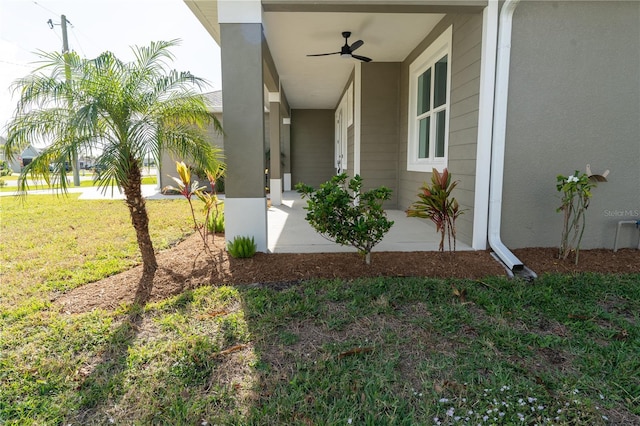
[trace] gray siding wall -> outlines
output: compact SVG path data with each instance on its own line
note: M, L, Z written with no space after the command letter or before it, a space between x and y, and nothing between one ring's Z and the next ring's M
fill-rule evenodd
M169 153L162 154L159 176L159 186L163 188L168 185L176 186L175 181L169 177L172 176L177 176L176 167L175 165L176 161L181 161L190 162L186 159L179 158ZM212 144L224 150L224 135L216 131L214 126L210 125L206 130L206 139ZM222 123L222 114L217 113L213 115Z
M570 175L577 169L583 173L588 162L595 174L611 168L610 181L597 185L587 215L587 225L582 244L582 248L609 248L613 246L616 225L619 220L640 220L640 2L619 1L586 2L572 1L540 2L529 1L520 3L514 14L508 112L502 235L509 247L538 246L559 246L563 214L555 212L559 202L559 194L556 190L556 175ZM638 232L631 225L624 229L620 243L628 247L636 247Z
M392 198L385 204L385 208L397 208L398 147L399 121L398 101L399 103L400 63L379 63L371 62L362 65L361 80L362 93L361 112L361 122L360 167L364 190L381 186L385 186L393 190Z
M301 182L316 187L330 179L335 174L334 163L334 110L306 110L296 109L291 111L291 146L292 168L292 187Z
M473 229L477 136L481 58L482 14L449 15L445 17L423 41L414 50L401 65L400 104L400 134L398 156L399 179L398 184L398 209L406 209L416 200L419 188L425 181L430 183L431 173L413 172L407 171L407 141L409 66L446 28L453 24L451 71L451 91L448 169L459 183L453 194L465 212L457 221L457 236L460 241L471 245ZM489 165L478 165L485 168Z

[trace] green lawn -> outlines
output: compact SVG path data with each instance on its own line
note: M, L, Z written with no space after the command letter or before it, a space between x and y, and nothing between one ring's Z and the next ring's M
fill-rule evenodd
M49 186L44 182L40 182L37 184L33 184L29 186L29 190L39 190L59 188L59 184ZM157 176L146 176L142 178L142 184L157 184ZM80 180L80 187L91 187L98 186L96 181L92 180ZM15 192L18 188L14 185L12 186L6 185L1 187L0 188L0 192ZM69 188L74 188L73 183L69 184ZM13 177L15 178L9 180L16 181L18 177ZM0 180L3 180L8 181L4 178L0 178Z
M123 201L80 201L75 197L29 196L24 206L14 198L1 197L0 378L0 425L162 424L167 425L382 425L485 424L515 425L552 424L567 425L640 424L640 275L608 276L589 274L572 276L548 275L531 284L499 278L469 281L416 278L384 278L349 281L312 281L277 289L260 286L203 287L145 307L140 316L123 307L117 311L69 315L49 299L55 294L120 271L139 261L134 236ZM190 231L188 204L182 200L148 201L155 246L167 247Z

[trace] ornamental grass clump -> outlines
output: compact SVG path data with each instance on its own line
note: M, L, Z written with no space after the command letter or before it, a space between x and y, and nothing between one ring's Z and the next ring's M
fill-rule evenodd
M441 175L435 168L432 170L431 187L425 182L421 188L422 192L418 194L419 200L413 203L412 205L406 212L409 217L427 218L434 222L436 226L436 230L441 233L441 238L439 246L439 251L444 252L444 246L445 236L448 237L449 252L452 248L451 241L453 237L453 250L455 253L456 247L456 232L455 221L464 212L459 207L457 200L451 196L452 190L457 186L458 181L452 182L452 176L445 167Z
M235 237L232 241L228 242L227 249L230 255L234 258L250 258L254 256L257 250L257 246L253 237L244 237Z
M557 208L556 212L563 212L563 227L558 258L566 260L571 252L575 252L575 264L578 265L580 245L586 225L586 211L588 207L592 196L591 189L596 186L589 178L587 174L581 173L576 170L574 174L567 177L562 175L558 175L556 187L561 194L561 205Z
M371 260L370 254L373 247L380 242L394 222L387 219L386 214L382 207L382 203L391 197L391 189L384 187L375 188L361 193L362 179L358 174L347 183L347 174L343 173L334 177L329 181L321 184L318 190L302 183L296 184L296 189L303 197L308 199L306 219L315 230L326 238L339 244L352 246L358 250L364 257L366 264L370 264Z

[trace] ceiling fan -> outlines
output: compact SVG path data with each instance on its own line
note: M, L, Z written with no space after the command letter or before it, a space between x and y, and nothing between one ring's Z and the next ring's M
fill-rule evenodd
M353 52L364 44L363 40L358 40L354 42L350 46L348 43L348 39L351 35L351 32L347 31L343 31L342 35L345 39L345 44L341 48L341 50L337 52L318 54L310 54L306 56L323 56L339 54L341 57L345 58L352 57L359 60L366 62L372 61L372 59L367 57L353 54Z

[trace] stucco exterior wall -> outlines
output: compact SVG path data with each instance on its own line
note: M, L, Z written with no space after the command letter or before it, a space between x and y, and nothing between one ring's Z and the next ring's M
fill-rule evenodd
M291 146L292 168L292 187L301 181L316 188L328 180L335 174L334 163L334 110L304 110L294 109L291 113Z
M362 90L361 113L360 173L363 179L363 189L366 190L381 186L385 186L393 190L392 198L385 204L385 208L397 208L398 147L399 123L398 101L399 103L400 63L378 63L372 62L362 64L361 79Z
M591 164L592 172L599 173L611 168L608 182L599 184L593 192L592 202L587 212L587 225L582 244L582 248L609 248L613 246L616 224L620 219L640 220L640 3L633 1L554 1L522 1L514 13L507 130L502 236L504 242L512 248L528 246L558 246L562 224L562 214L556 212L559 202L559 194L556 190L556 175L571 175L576 169L584 173L586 164ZM638 232L632 227L625 228L619 244L628 247L636 247Z
M477 138L480 77L482 27L482 14L450 14L445 17L423 41L414 50L401 65L400 84L400 132L398 158L398 209L406 209L416 200L419 188L425 182L430 182L431 173L415 172L407 171L407 140L409 69L411 64L444 30L453 25L451 65L450 115L448 169L459 183L453 194L465 212L457 221L457 236L460 241L471 245L473 228Z

